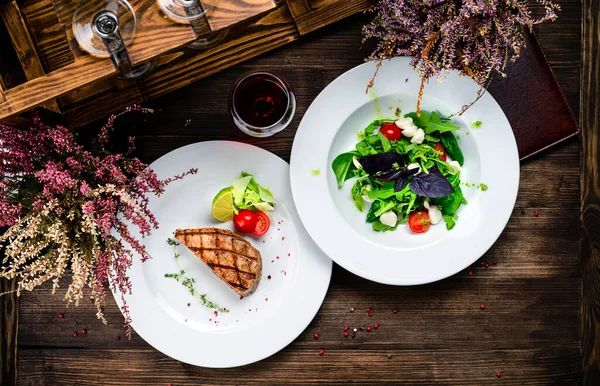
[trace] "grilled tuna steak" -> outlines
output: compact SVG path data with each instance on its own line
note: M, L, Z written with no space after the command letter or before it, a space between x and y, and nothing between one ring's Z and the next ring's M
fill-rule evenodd
M254 292L258 285L262 274L262 261L260 252L256 249L246 240L237 234L228 230L213 228L202 228L198 229L176 229L175 238L189 248L198 257L222 280L226 283L242 297L247 296Z

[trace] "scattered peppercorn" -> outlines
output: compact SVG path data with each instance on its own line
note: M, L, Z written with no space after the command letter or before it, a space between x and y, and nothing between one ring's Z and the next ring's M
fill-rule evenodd
M499 379L501 377L501 373L500 372L496 372L498 373L496 374Z
M380 324L374 324L373 328L374 327L376 329L378 329L379 325Z
M485 304L482 303L480 306L480 309L484 310L485 308Z
M62 319L63 317L64 319L64 314L62 313L60 313L59 312L58 317Z
M391 359L393 357L392 354L388 354L387 357L389 359Z
M348 331L349 330L349 326L345 326L344 329L344 331Z
M396 310L395 308L393 311L394 314L397 314L398 312L397 308Z
M344 332L344 337L346 337L346 339L349 335L349 333L348 332Z
M350 312L354 312L355 309L352 307L350 308Z
M474 274L472 273L474 272L470 271L468 272L469 276L472 276Z
M319 355L323 355L324 354L324 350L320 350L319 353Z
M86 329L82 329L81 332L81 334L85 335L87 332L87 330Z
M537 211L535 211L534 214L535 217L538 217L539 216L539 212Z
M372 328L370 327L372 326L368 326L367 328L367 332L370 332Z
M271 279L271 275L268 275L267 278L270 279Z
M497 261L495 259L492 263L492 265L495 265L493 266L497 265Z
M117 341L121 339L120 336L116 336L115 339L116 341L117 339Z
M319 339L320 337L321 336L317 333L314 334L314 339Z
M73 337L77 337L78 335L78 333L77 332L73 332L72 336L73 334Z

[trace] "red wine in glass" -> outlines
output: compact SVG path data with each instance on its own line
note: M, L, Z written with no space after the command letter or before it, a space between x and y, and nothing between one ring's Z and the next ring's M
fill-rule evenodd
M274 134L282 130L291 122L295 109L295 97L290 86L280 75L267 71L244 74L233 87L230 93L230 111L237 126L246 133L253 136L266 137Z

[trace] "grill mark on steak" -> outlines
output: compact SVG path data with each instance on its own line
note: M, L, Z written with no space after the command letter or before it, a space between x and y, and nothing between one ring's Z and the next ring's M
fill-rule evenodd
M196 247L187 247L193 251L223 251L223 249L218 247L214 248ZM256 261L258 260L257 258L240 253L232 251L228 251L231 253L248 259Z
M208 263L208 266L212 268L214 267L216 268L220 268L232 270L236 271L239 274L244 274L252 278L254 278L257 276L256 275L250 272L243 271L236 267L232 267L230 266L213 263Z
M174 237L185 245L198 257L223 281L243 297L254 292L261 278L262 272L262 259L259 251L254 248L250 243L234 232L217 228L194 229L176 230Z

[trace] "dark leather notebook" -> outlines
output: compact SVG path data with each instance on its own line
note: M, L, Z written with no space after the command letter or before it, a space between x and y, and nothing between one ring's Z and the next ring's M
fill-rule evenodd
M523 49L521 55L517 61L506 69L507 77L496 77L492 82L488 90L501 106L511 125L515 135L521 160L528 158L574 136L579 134L579 125L534 34L528 32L526 37L527 47Z

